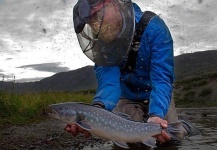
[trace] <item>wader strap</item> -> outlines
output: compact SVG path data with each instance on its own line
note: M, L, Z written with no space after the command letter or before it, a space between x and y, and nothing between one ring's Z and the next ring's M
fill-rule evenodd
M137 58L139 45L140 45L141 38L148 24L152 17L154 17L156 14L150 11L146 11L144 12L142 17L138 23L136 23L135 32L131 48L128 56L127 61L123 68L120 70L123 72L133 72L135 69Z

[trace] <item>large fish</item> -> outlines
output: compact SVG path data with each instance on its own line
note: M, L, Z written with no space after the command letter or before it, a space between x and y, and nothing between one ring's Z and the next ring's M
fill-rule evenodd
M69 103L65 103L53 104L48 107L52 111L48 115L53 118L58 119L67 123L68 124L76 124L82 128L88 131L92 134L98 137L105 139L111 140L117 145L124 148L129 148L127 143L133 143L140 142L151 147L156 147L156 140L153 136L161 133L163 129L160 124L154 123L145 123L132 121L128 115L121 113L115 114L117 113L110 112L104 109L93 106L87 104L81 103L67 102ZM180 141L179 135L181 131L176 128L181 124L177 123L169 124L166 132L173 138Z

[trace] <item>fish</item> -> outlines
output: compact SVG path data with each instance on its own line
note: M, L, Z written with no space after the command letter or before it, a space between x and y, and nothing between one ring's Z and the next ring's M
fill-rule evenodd
M87 104L83 103L75 102L68 102L62 103L52 104L48 106L49 111L48 116L53 118L58 119L68 124L75 124L88 131L92 134L100 138L110 140L117 145L123 148L127 149L129 148L128 143L134 143L141 142L144 144L153 148L156 147L156 140L153 136L161 134L162 130L166 130L167 133L173 138L177 140L181 140L178 135L182 132L177 128L180 124L178 123L172 123L168 125L168 128L162 129L161 125L156 123L150 122L146 123L133 121L128 115L123 113L117 112L111 112L101 108Z

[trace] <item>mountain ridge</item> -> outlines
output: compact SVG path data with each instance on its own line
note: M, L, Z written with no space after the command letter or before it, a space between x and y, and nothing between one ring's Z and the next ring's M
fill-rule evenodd
M75 91L81 91L85 90L96 89L97 83L93 70L94 66L86 66L75 70L73 70L66 72L61 72L49 77L43 79L39 81L22 83L11 82L7 82L1 81L0 84L0 89L7 92L24 93L46 92L50 91L54 92ZM209 50L211 51L206 51L193 53L183 54L175 57L175 68L176 80L181 80L192 77L211 72L217 72L217 50Z

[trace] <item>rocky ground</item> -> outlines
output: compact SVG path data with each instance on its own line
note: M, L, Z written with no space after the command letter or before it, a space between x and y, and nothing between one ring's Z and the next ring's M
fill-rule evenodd
M66 150L71 149L69 150L91 149L110 149L113 147L113 143L110 141L103 140L95 137L85 138L81 135L74 137L70 134L64 131L64 128L66 124L54 119L47 118L47 119L39 123L34 123L30 125L20 126L0 126L0 150L22 150L31 149L36 150L51 149ZM217 114L217 107L212 108L196 109L177 109L179 116L186 117L187 115L187 120L194 118L199 115L205 116L212 112L212 114ZM113 148L117 150L121 148Z
M80 135L76 138L75 138L70 134L64 131L65 124L57 120L49 119L47 119L42 122L33 124L28 126L0 126L0 150L11 150L32 149L57 149L62 150L60 149L68 150L66 149L77 150L82 149L86 146L87 147L94 147L106 144L111 144L111 142L99 139L95 137L85 138L81 135Z

